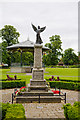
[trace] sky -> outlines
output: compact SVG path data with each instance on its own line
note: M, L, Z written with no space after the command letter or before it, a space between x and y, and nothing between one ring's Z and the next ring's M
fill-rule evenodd
M46 26L46 27L45 31L41 33L41 37L44 45L49 42L49 37L53 36L54 35L60 35L62 43L62 48L64 52L65 49L72 48L73 48L75 53L77 54L78 50L78 0L64 0L66 1L60 0L23 0L0 0L0 17L1 15L0 22L0 28L1 30L4 26L5 25L11 25L15 27L20 34L19 41L20 42L22 42L28 39L28 36L30 40L34 42L36 41L36 34L33 30L31 24L32 23L37 27L39 24L41 28L42 27ZM0 41L1 43L1 39Z

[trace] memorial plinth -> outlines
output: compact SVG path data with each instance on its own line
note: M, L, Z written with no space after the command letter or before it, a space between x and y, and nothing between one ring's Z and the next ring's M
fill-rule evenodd
M44 79L44 69L42 67L42 45L40 44L35 44L34 47L34 67L32 73L32 80L30 80L30 87L29 85L28 90L29 92L35 90L33 91L38 91L36 90L41 91L46 91L44 92L48 91L48 87L46 85L46 81Z

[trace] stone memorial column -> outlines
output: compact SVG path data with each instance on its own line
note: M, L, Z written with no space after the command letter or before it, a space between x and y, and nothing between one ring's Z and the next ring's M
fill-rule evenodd
M35 44L34 47L34 67L32 73L32 80L44 80L44 69L42 67L42 45L40 44Z
M34 47L34 68L42 68L42 45L40 44L35 44Z

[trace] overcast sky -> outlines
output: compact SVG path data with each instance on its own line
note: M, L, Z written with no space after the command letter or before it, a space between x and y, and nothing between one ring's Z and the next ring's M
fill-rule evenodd
M36 2L38 1L33 2L30 0L32 2L28 2L24 0L23 1L17 0L17 2L13 1L9 2L9 0L7 0L5 3L5 0L1 1L3 2L0 2L0 17L1 15L0 22L0 28L1 30L4 26L5 25L11 25L15 27L20 34L19 41L20 42L27 40L28 36L31 41L35 42L36 38L36 34L33 30L31 24L32 22L36 27L39 25L42 27L46 26L46 27L45 31L41 33L41 37L43 41L44 44L48 42L49 42L49 37L51 37L53 35L59 35L61 36L62 46L63 50L70 48L73 48L77 54L78 48L78 0L65 0L65 2L58 0L52 2L52 0L41 2L43 1ZM1 39L0 41L1 43Z

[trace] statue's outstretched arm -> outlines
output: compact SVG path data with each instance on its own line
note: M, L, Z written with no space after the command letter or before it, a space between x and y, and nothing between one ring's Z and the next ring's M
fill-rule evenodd
M37 29L31 22L32 27L36 33Z
M40 27L40 32L43 32L45 30L46 26L41 28Z

